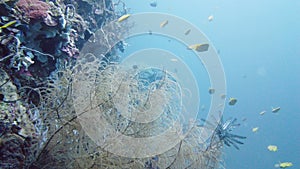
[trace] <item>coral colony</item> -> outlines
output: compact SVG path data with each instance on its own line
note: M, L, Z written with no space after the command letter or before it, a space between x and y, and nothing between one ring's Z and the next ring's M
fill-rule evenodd
M87 102L96 102L95 106L110 124L116 127L115 130L134 137L146 136L157 133L167 127L154 123L145 125L127 121L119 112L126 108L146 110L152 102L156 104L155 108L161 108L160 104L170 105L165 110L165 119L171 124L175 118L171 118L176 106L172 100L170 93L172 86L175 92L177 82L170 78L166 71L157 71L154 79L141 79L142 75L148 75L152 73L138 65L123 69L114 64L117 59L117 53L125 50L123 41L117 44L105 55L90 54L90 58L85 60L81 58L79 52L83 47L91 37L98 40L97 30L101 30L106 23L116 20L124 15L129 17L126 6L121 0L114 2L110 0L43 1L39 0L6 0L0 2L0 168L113 168L146 168L150 169L177 168L217 168L220 164L223 144L238 148L236 144L243 144L238 140L244 137L229 133L236 125L235 120L227 121L218 125L213 137L209 141L211 146L205 148L199 135L201 129L196 125L188 136L172 149L164 153L145 158L128 158L111 153L96 144L84 131L78 119L83 113L75 113L74 106L74 92L82 90L76 87L87 87L73 85L80 79L88 79L92 77L96 86L94 99L77 97ZM118 92L128 94L127 100L117 97ZM112 32L102 32L110 38L119 36ZM107 39L99 39L100 46L107 46ZM131 90L132 82L141 85L139 89ZM128 100L128 106L121 107L116 105ZM83 69L88 70L92 73L79 75ZM145 89L151 85L154 92ZM157 98L152 100L143 96L149 96ZM149 5L156 7L156 0ZM140 78L134 78L134 74L140 74ZM196 49L202 50L203 46ZM111 92L112 88L117 90ZM94 67L89 65L99 65Z

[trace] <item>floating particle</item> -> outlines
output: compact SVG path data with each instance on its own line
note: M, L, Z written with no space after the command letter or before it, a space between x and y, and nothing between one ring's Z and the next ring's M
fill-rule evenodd
M235 105L237 101L237 99L235 98L231 98L233 97L229 98L229 105Z
M259 128L260 127L254 127L253 129L252 127L252 132L257 132Z
M278 168L285 168L293 166L294 165L290 162L282 162L284 163L275 164L274 166Z
M209 44L196 44L188 46L188 49L196 50L198 52L203 52L208 50L209 46Z
M269 151L273 151L274 152L278 151L278 147L275 145L270 145L267 147Z
M211 14L208 18L208 21L211 22L214 18L213 14L212 16Z
M184 34L187 35L191 32L191 29L187 29L189 30L186 30Z
M156 7L157 6L157 2L155 1L151 1L150 4L151 7Z
M282 108L278 107L275 107L277 108L272 108L272 112L275 113L276 113Z
M209 91L208 89L209 94L214 94L215 93L215 89L213 88L209 88Z
M121 22L125 20L130 17L130 14L126 14L122 16L118 19L118 22Z
M263 115L267 112L266 111L262 111L258 114Z
M161 22L160 26L161 28L165 27L168 23L168 20L164 20L166 21Z

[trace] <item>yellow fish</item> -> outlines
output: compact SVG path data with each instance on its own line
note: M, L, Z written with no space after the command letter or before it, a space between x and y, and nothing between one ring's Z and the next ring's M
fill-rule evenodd
M118 22L121 22L125 20L131 16L130 14L126 14L124 15L119 18L118 17Z
M209 44L196 44L188 46L188 49L195 50L198 52L203 52L208 50L209 46Z
M266 112L267 111L264 111L260 112L260 115L264 115Z
M257 132L259 128L260 127L254 127L256 128L252 128L252 132Z
M231 98L233 97L229 98L229 105L235 105L237 101L237 99L235 98Z
M285 168L293 166L294 165L290 162L282 162L284 163L275 164L275 167L279 168L277 167L284 168Z
M274 113L278 112L281 108L279 107L275 107L277 108L272 108L272 112Z
M160 25L161 28L165 27L168 23L168 20L164 20L166 21L163 21Z
M270 145L267 147L269 151L273 151L274 152L278 151L278 147L275 145Z

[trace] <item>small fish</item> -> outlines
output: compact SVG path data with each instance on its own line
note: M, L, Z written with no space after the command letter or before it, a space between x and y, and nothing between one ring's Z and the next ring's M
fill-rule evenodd
M175 62L179 61L175 58L171 58L170 61Z
M269 151L273 151L274 152L278 151L278 147L275 145L270 145L267 147Z
M119 18L118 17L118 22L121 22L125 20L131 16L130 14L126 14L124 15Z
M229 105L235 105L237 101L237 99L235 98L231 98L233 97L229 98Z
M290 162L282 162L284 163L279 162L279 164L275 164L274 166L278 168L285 168L293 166L294 165Z
M184 34L187 35L191 32L191 29L187 29L189 30L186 30Z
M203 52L208 50L209 46L209 44L196 44L188 46L188 49L196 50L198 52Z
M215 93L215 89L213 88L209 88L209 91L208 89L209 94L214 94Z
M252 132L257 132L259 128L260 127L254 127L253 129L252 127Z
M156 1L152 1L151 3L150 1L150 6L152 7L156 7L157 6L157 2Z
M211 22L214 18L213 14L212 16L211 14L208 18L208 21Z
M278 107L275 107L277 108L272 108L272 112L275 113L276 113L282 108Z
M258 114L263 115L266 113L266 112L267 111L263 111Z
M165 27L168 23L168 20L164 20L166 21L161 22L160 26L161 28Z

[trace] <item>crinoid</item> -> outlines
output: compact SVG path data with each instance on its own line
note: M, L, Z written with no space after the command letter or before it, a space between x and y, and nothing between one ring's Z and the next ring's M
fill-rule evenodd
M237 123L237 118L229 118L228 120L224 121L223 118L222 116L220 120L217 125L218 126L214 125L213 123L203 119L200 120L204 121L207 125L209 127L217 126L215 127L217 128L215 128L212 136L210 142L210 146L217 145L223 145L223 142L226 146L230 147L232 146L239 150L238 144L245 144L239 139L247 139L245 138L247 137L234 134L231 133L233 129L241 125L239 124L241 123Z

